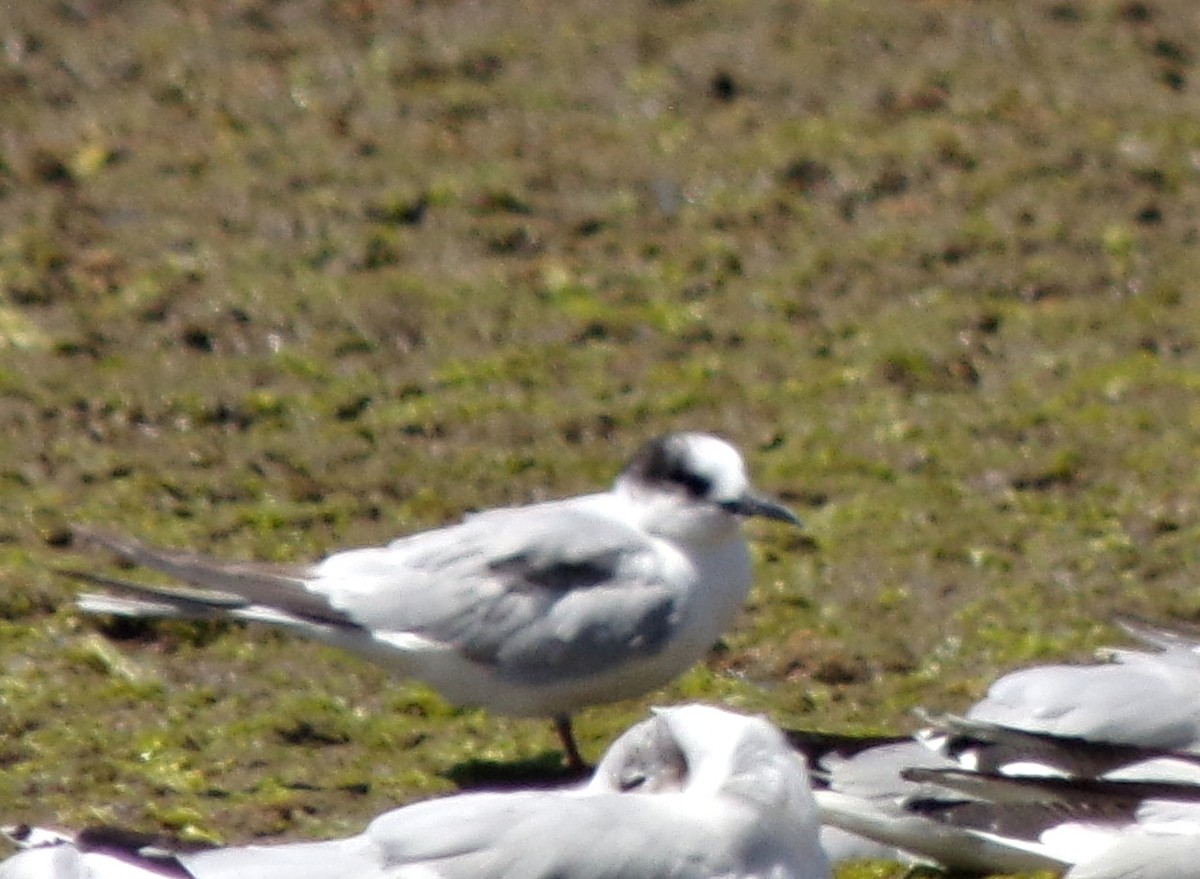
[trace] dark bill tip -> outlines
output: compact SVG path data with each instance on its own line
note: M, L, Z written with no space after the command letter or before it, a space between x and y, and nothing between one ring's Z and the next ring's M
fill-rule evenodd
M788 523L797 527L803 527L803 521L789 509L783 505L757 495L747 493L740 498L730 501L723 502L721 506L731 513L744 517L760 517L772 519Z

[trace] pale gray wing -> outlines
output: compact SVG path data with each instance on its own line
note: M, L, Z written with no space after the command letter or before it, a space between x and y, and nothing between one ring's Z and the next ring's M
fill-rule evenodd
M973 772L1015 775L1064 775L1076 778L1096 778L1120 772L1128 778L1136 771L1145 779L1170 771L1174 773L1187 772L1200 777L1200 755L1189 752L1044 732L997 724L987 721L943 715L927 717L930 726L920 734L929 746L956 764L968 765Z
M314 588L325 594L336 609L361 626L376 633L413 633L456 649L466 657L526 683L598 672L634 657L654 655L668 641L679 622L679 601L689 584L671 579L663 553L644 533L612 517L564 502L486 512L455 527L409 537L377 550L363 550L330 557L316 569ZM363 588L369 578L378 585Z
M286 843L271 845L232 846L177 857L193 879L311 879L386 879L389 875L385 870L380 853L364 834L346 839L304 843Z
M949 768L955 764L914 740L889 743L866 749L848 758L833 755L823 758L820 767L827 775L827 784L830 789L862 798L877 798L933 796L937 791L905 779L901 772L914 768Z
M1056 665L1036 667L1009 674L993 684L985 698L970 709L967 717L1021 729L1145 747L1183 749L1200 746L1200 671L1148 660L1134 664L1114 664L1083 666Z
M685 879L738 874L725 868L740 854L723 849L721 835L692 825L687 819L642 798L619 796L584 797L542 792L515 794L473 794L426 802L383 814L360 836L333 842L236 847L184 856L180 860L197 879L330 879L347 876L363 879L420 877L430 879L544 879Z
M936 861L948 869L975 872L1010 872L1063 867L1061 863L1021 840L1031 838L1030 825L1040 830L1039 816L1013 809L1003 813L984 803L972 803L937 782L936 774L924 779L915 767L948 768L955 764L915 741L901 741L868 748L848 758L824 757L823 765L828 774L829 789L815 792L826 825L821 834L832 861L882 855L903 861L916 857ZM886 847L899 850L891 854ZM828 832L839 828L843 833Z
M613 794L588 796L533 793L518 795L480 795L463 804L460 798L431 804L428 813L419 815L420 806L387 815L373 823L368 833L383 850L389 868L420 864L433 868L434 874L445 879L622 879L700 879L704 877L745 875L747 854L725 830L719 815L706 816L711 820L697 821L694 811L673 807L667 797ZM393 875L407 876L402 869Z
M468 658L526 683L594 673L661 650L679 621L679 599L686 586L668 578L662 553L644 533L577 500L485 512L456 525L403 538L387 546L342 551L309 568L219 561L93 530L77 530L81 540L102 545L125 559L187 581L199 590L162 589L78 571L74 576L140 596L131 607L85 595L80 603L84 610L209 618L221 614L288 625L363 630L382 640L394 635L415 634L457 650Z
M1200 879L1200 836L1197 832L1197 804L1174 798L1180 791L1176 791L1166 800L1147 800L1137 810L1138 823L1098 839L1092 825L1058 827L1044 835L1046 840L1062 849L1076 865L1066 874L1073 879ZM1196 794L1195 788L1184 795Z

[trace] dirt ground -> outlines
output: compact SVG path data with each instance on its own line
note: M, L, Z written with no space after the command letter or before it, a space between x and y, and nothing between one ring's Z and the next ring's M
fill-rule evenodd
M1113 613L1198 620L1200 357L1200 82L1200 14L1189 0L913 0L676 0L429 2L362 0L59 0L0 7L0 823L118 823L221 841L347 834L387 806L503 774L549 773L559 758L549 724L452 709L434 694L339 652L262 629L174 624L132 625L79 617L64 567L112 571L111 559L71 546L69 523L90 523L230 558L299 561L452 521L473 509L567 495L606 485L642 439L679 427L718 431L742 446L757 485L789 502L807 522L804 534L755 524L756 586L745 614L703 665L643 700L586 711L577 726L591 757L651 704L701 698L771 715L788 726L860 732L912 729L912 707L963 709L1000 672L1039 661L1086 659L1097 645L1119 641Z

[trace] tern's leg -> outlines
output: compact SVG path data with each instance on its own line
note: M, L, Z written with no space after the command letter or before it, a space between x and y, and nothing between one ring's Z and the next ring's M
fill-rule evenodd
M589 768L579 752L573 733L570 715L562 714L556 716L554 720L556 731L563 746L568 768L575 772L584 772Z

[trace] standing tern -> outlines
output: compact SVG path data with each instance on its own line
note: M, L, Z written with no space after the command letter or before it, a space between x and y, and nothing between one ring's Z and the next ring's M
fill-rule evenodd
M638 450L608 491L527 506L495 509L468 516L460 524L403 537L387 545L338 552L309 567L219 561L94 530L76 529L78 538L105 547L124 559L187 581L196 589L166 589L73 570L71 575L127 593L123 596L89 594L79 597L79 608L91 614L268 622L355 652L433 687L452 703L517 716L553 716L571 768L583 768L570 725L570 714L583 707L637 696L667 683L703 656L735 618L751 584L751 562L739 520L756 515L800 526L792 511L753 492L740 454L730 443L703 433L672 433L648 442Z
M358 836L321 842L234 846L195 853L175 853L127 835L85 833L74 837L24 826L13 834L25 849L0 864L0 879L152 879L157 876L185 879L473 879L830 879L829 866L818 839L818 820L803 758L792 751L780 731L766 721L699 704L662 709L618 738L600 762L590 783L561 790L463 794L408 806L380 815Z

